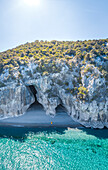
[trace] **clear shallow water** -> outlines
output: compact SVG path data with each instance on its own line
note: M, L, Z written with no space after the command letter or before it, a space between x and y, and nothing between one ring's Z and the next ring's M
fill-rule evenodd
M0 169L7 170L39 170L45 170L81 170L108 170L108 131L107 129L103 130L79 129L59 129L47 130L49 129L41 130L35 130L31 129L32 132L27 131L22 133L22 136L18 137L2 137L0 139ZM17 136L18 136L18 132L17 127L14 132L11 129L8 133L12 132L12 136L13 136L13 132ZM0 129L0 133L4 131L4 129ZM24 130L20 129L19 133L23 131ZM26 135L24 134L27 133Z

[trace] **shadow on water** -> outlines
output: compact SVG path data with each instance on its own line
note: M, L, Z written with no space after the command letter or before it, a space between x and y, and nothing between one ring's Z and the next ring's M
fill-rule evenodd
M20 127L0 127L0 137L8 138L12 138L14 140L19 140L19 142L24 142L26 139L28 134L31 133L37 134L43 132L41 133L49 134L54 133L59 134L61 135L65 133L65 129L66 130L69 128L58 128L54 127L50 128L52 127L48 128L36 128L22 127L24 128ZM92 135L100 139L108 139L108 129L101 129L103 130L97 129L83 128L79 128L81 131L86 132L87 135Z
M108 137L108 129L107 128L101 129L94 129L86 128L82 128L83 132L86 132L87 135L92 135L100 139L107 139Z
M0 137L9 138L11 138L15 140L19 140L20 142L24 142L24 140L26 140L28 134L32 133L36 134L41 133L41 132L46 134L47 132L47 134L56 133L61 135L65 133L65 130L68 128L58 128L54 127L50 128L52 127L48 128L34 128L24 127L26 128L22 127L24 128L20 127L0 127Z

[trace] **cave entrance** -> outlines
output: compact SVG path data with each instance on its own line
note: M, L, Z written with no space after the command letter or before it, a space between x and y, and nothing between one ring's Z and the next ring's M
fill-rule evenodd
M37 100L36 93L37 95L37 93L36 89L34 85L30 85L26 87L30 88L29 89L30 93L32 93L35 99L35 102L31 104L29 108L31 108L33 106L37 106L41 105Z
M61 113L62 114L66 113L66 108L61 104L59 104L56 108L56 113L59 114Z
M36 96L37 92L34 86L32 85L27 86L29 87L30 91L33 95L35 99L35 102L37 102L37 100Z

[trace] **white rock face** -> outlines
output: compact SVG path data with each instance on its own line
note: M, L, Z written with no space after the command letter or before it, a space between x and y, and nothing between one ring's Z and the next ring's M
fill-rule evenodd
M9 117L22 115L35 100L33 93L30 89L29 86L33 85L37 92L36 96L39 103L41 103L46 111L46 114L53 116L56 114L56 108L59 104L63 105L66 109L67 113L76 121L87 127L100 128L108 127L108 88L106 84L105 79L97 68L90 64L87 64L85 67L81 68L78 64L74 66L72 70L70 71L67 66L63 66L63 69L58 73L53 73L46 75L48 76L43 76L39 73L34 73L35 68L35 64L29 64L28 68L24 68L22 71L23 78L20 82L20 84L16 84L15 82L12 82L12 85L3 87L0 88L0 119L4 118ZM79 90L80 86L82 86L86 89L87 93L85 98L80 98L79 95L85 95L85 92ZM27 70L31 71L29 76Z
M6 118L9 117L18 116L23 114L35 100L35 99L32 93L30 93L30 91L26 88L27 87L23 85L17 86L14 84L13 85L1 88L0 89L0 119Z

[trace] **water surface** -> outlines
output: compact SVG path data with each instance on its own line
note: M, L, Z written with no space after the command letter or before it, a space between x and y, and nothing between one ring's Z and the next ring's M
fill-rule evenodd
M51 129L38 129L10 128L6 128L1 127L0 130L1 137L0 138L0 169L7 170L29 170L27 169L34 170L38 169L47 170L73 170L103 170L108 169L108 129L100 130L87 129L83 128L77 129L58 128L60 129L55 128ZM3 138L3 132L5 136Z

